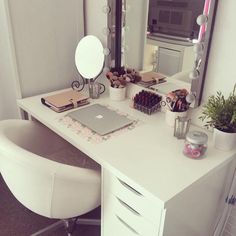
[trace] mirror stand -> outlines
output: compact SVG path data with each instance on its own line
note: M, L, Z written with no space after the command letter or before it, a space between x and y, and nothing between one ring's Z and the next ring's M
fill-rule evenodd
M71 88L77 90L77 91L81 91L84 87L86 83L88 83L89 91L91 96L89 97L93 98L95 97L91 91L95 91L93 87L95 86L95 80L100 76L103 71L104 67L104 58L105 60L104 50L103 46L100 40L96 37L92 35L89 35L84 37L79 41L75 53L75 61L76 67L80 76L82 79L82 81L77 80L72 82Z

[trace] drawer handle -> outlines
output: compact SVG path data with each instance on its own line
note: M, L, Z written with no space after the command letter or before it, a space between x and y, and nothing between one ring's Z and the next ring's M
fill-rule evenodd
M128 224L122 219L117 215L116 214L117 219L131 231L135 234L137 235L141 235L135 230Z
M119 202L125 207L136 215L139 216L140 216L140 213L135 210L126 203L117 197L116 197Z
M121 184L125 187L130 190L134 193L139 196L144 196L142 194L129 185L123 181L119 179L118 179Z

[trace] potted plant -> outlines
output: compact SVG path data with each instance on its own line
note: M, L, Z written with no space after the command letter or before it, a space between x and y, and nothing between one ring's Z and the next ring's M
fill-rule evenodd
M216 148L223 150L229 150L233 148L236 144L236 83L233 90L230 94L226 99L222 93L218 91L215 95L210 96L207 102L203 107L202 115L199 117L202 121L206 121L205 125L207 128L214 127L214 133L213 137L214 143Z

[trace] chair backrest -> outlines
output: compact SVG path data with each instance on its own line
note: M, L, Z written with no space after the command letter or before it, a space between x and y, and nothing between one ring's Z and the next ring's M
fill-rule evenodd
M4 121L0 121L0 171L6 183L13 194L21 203L34 212L47 217L64 219L80 215L85 213L95 208L100 205L100 172L96 170L77 167L59 163L45 158L49 154L51 154L61 148L68 146L66 142L47 128L33 121L13 120L8 120Z

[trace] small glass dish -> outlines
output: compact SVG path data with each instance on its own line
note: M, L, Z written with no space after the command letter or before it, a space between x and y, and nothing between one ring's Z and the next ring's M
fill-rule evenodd
M160 110L160 106L161 105L157 104L153 106L145 106L138 104L134 102L134 108L149 115L150 115L155 112Z
M187 133L185 140L184 148L183 153L188 157L195 159L197 159L201 157L205 154L207 147L208 136L203 132L197 131L191 131Z

